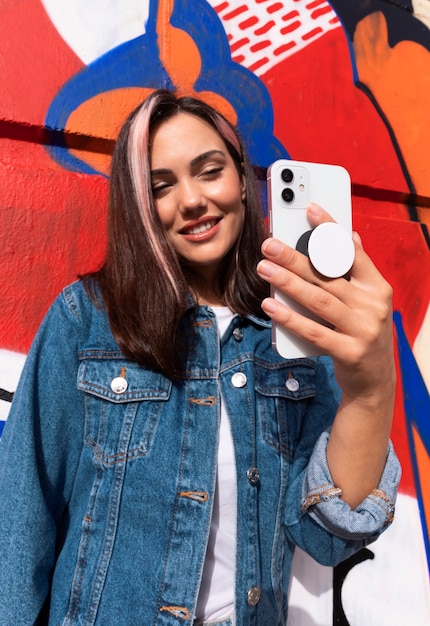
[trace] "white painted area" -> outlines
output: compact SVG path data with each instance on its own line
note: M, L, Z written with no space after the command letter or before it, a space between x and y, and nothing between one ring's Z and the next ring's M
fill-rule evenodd
M356 565L347 575L342 590L342 601L344 610L350 626L428 626L430 622L430 591L428 570L417 499L400 494L397 500L395 521L377 541L368 547L376 557ZM293 575L290 597L290 613L287 626L332 626L332 569L321 566L299 550L296 554L293 564Z
M427 388L430 392L430 352L429 348L430 344L430 305L429 305L422 325L413 346L413 353Z
M347 576L343 588L343 604L350 626L407 626L428 626L430 622L430 598L429 575L417 502L414 498L399 494L396 506L396 517L391 527L373 544L368 548L376 555L372 561L366 561L353 568Z
M273 3L245 3L241 0L231 0L220 4L219 0L207 0L214 9L221 7L218 15L230 40L234 58L238 58L243 66L250 68L258 64L254 71L258 75L262 75L283 60L312 43L327 32L342 26L329 2L323 0L319 3L284 0L275 4L280 7L272 13ZM84 63L88 64L119 45L144 34L149 11L150 0L41 0L49 17L64 40ZM413 0L414 16L430 28L430 0ZM272 21L275 25L266 31L264 27Z
M414 11L414 16L425 24L430 29L430 0L412 0L412 4Z
M311 2L293 2L286 0L276 3L277 11L273 12L274 3L243 3L243 0L231 0L221 4L216 0L207 0L214 9L221 6L219 15L233 50L233 59L237 58L243 66L254 69L254 74L261 75L283 60L310 44L327 32L341 26L337 16L329 3L323 0L316 5ZM62 37L79 58L86 64L88 64L119 45L144 34L149 12L150 0L41 0L49 17ZM264 27L271 22L275 23L267 32ZM237 15L231 16L238 9Z
M321 566L301 550L297 549L294 556L289 598L289 610L287 626L332 626L333 618L333 593L332 586L333 572L332 568Z
M330 3L323 0L315 2L284 0L277 2L251 2L245 3L241 0L231 0L221 3L217 0L208 0L213 8L221 7L218 14L229 37L229 43L232 50L232 58L245 67L252 69L255 74L260 76L279 63L312 43L330 31L339 28L341 24Z
M144 34L149 10L149 0L41 0L49 17L61 36L75 53L84 63L88 64L121 44Z
M10 392L15 392L18 382L26 357L26 355L2 349L0 349L0 387ZM5 421L9 412L10 407L10 403L0 400L0 420Z

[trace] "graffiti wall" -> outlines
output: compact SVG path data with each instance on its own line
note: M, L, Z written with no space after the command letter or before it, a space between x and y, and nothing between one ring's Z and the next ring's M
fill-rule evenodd
M343 164L352 177L354 226L379 268L395 288L393 330L396 336L398 380L393 440L404 469L395 523L374 545L334 570L318 566L300 551L295 558L289 626L367 625L423 626L430 623L430 402L429 233L430 211L430 0L332 0L163 0L90 0L0 0L0 424L0 435L27 351L45 311L63 286L102 262L105 244L105 218L110 152L124 117L152 90L161 86L200 95L236 122L248 145L253 163L263 168L278 157Z

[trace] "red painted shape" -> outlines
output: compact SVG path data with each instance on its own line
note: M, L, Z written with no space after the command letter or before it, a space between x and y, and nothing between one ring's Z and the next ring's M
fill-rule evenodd
M283 54L285 52L297 46L297 43L293 41L289 41L289 42L279 47L278 47L274 50L274 54L275 56L279 56Z
M332 12L332 10L331 6L328 6L324 7L312 12L311 14L311 18L313 19L317 19L322 16L324 15Z
M39 124L43 125L48 108L58 91L68 78L85 66L63 40L45 12L42 3L36 0L2 0L0 11L0 40L1 44L0 55L1 76L0 87L0 119L11 119L15 121L24 121L28 124ZM25 19L20 18L25 14Z
M262 76L272 98L275 123L274 134L285 146L292 158L342 164L348 169L354 182L369 185L373 187L408 192L407 185L388 132L375 108L366 95L354 85L352 68L347 61L350 57L349 49L342 29L335 29L298 52L279 63ZM391 205L391 217L406 218L407 214L402 206L397 210ZM385 215L385 209L382 203L375 203L372 209Z
M268 8L266 9L269 14L272 14L284 8L283 5L283 3L279 2L277 3L275 3L270 6L266 7Z
M285 27L280 30L282 31L280 31L282 35L285 35L296 30L301 27L301 22L300 20L296 20Z
M269 58L268 57L264 57L260 59L249 68L250 70L255 72L261 67L262 67L269 62Z
M415 222L374 217L370 214L354 214L354 227L360 234L365 249L381 272L393 287L393 304L395 310L401 311L405 332L412 347L421 326L427 308L430 289L430 271L428 250L419 224ZM398 382L396 394L395 411L392 433L392 439L402 465L401 491L416 497L404 408L404 401L398 357L396 353L396 359Z
M248 10L246 5L241 5L230 12L223 15L223 20L229 21L227 20L233 19L244 12Z
M261 41L261 39L258 43L250 47L251 52L257 52L270 46L270 42L269 40L265 40Z
M248 44L249 43L249 39L246 37L243 38L235 42L231 47L231 52L233 53L243 46Z
M276 27L276 22L272 20L271 20L259 28L254 31L256 36L259 36L265 34L271 30L275 25Z
M239 28L243 30L250 28L255 25L259 22L258 18L254 16L251 17L244 21L239 24Z
M60 36L38 0L4 0L1 4L0 35L1 46L0 119L4 120L3 129L9 138L0 140L0 204L2 215L2 227L0 231L0 288L2 296L0 311L0 347L26 353L37 328L50 303L64 285L77 277L77 273L90 270L100 261L104 245L104 214L106 203L106 180L99 178L73 174L62 169L50 158L43 146L30 142L37 139L37 128L43 128L48 108L58 91L67 80L82 68L83 64Z
M286 21L300 16L300 13L296 10L295 10L288 13L280 18L284 21Z
M430 255L419 223L408 221L373 217L370 211L365 214L354 213L354 227L361 235L365 249L369 253L377 267L390 283L393 288L393 303L394 309L401 312L403 325L409 344L412 346L422 325L429 301L430 287Z
M353 182L376 189L385 189L408 193L408 188L389 134L380 116L367 96L354 85L352 68L348 63L350 52L342 29L336 29L280 63L261 77L271 95L274 110L275 128L273 132L295 159L342 164L349 170ZM360 233L365 248L394 289L394 307L401 312L408 341L412 346L422 324L430 291L430 273L428 249L420 225L410 221L405 205L354 196L353 201L354 227ZM416 496L410 455L400 371L396 354L398 381L392 438L403 467L401 492Z
M397 382L395 402L395 408L391 434L391 439L402 468L402 473L399 492L417 498L414 474L409 446L409 438L407 428L407 420L404 405L404 397L402 385L401 371L398 352L396 348L395 354L397 377Z
M72 173L58 168L41 167L48 159L42 147L37 145L3 140L0 144L0 180L7 180L7 186L0 187L0 203L2 214L2 228L0 238L0 291L2 295L0 314L0 347L19 352L27 352L36 331L51 302L64 286L77 278L78 273L84 273L96 268L103 258L105 246L105 214L107 203L107 182L105 178ZM19 147L20 164L9 159L9 166L4 161L4 155L12 156Z
M308 32L303 35L302 38L303 41L307 41L323 33L323 29L321 27L317 27Z

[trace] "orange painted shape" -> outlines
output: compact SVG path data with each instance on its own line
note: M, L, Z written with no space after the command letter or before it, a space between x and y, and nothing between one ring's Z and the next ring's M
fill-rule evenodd
M135 88L117 89L102 93L84 102L71 113L66 125L66 132L80 135L86 149L73 149L70 142L70 153L90 166L95 170L105 175L110 175L111 154L97 151L97 144L99 138L115 141L124 122L128 116L153 90L152 88ZM230 103L220 95L214 92L177 91L178 95L188 95L197 97L211 105L223 114L231 123L235 124L237 120L236 112Z
M176 88L191 89L195 83L201 71L201 57L197 46L189 34L182 30L175 27L170 24L170 20L173 9L173 0L160 0L156 28L159 40L159 51L160 59L165 69L169 75Z
M139 105L154 89L139 87L131 87L107 91L97 95L84 102L72 112L67 122L65 131L80 135L84 144L82 149L75 149L70 139L69 148L71 153L100 173L108 175L110 171L111 154L97 151L98 138L115 140L123 123L131 111ZM173 9L173 0L160 1L157 19L157 30L160 60L170 77L178 95L188 95L197 97L207 102L220 112L235 126L238 117L231 104L219 94L209 91L198 93L194 91L194 85L201 71L201 56L197 46L189 34L171 25L170 20Z
M178 95L188 95L196 97L208 103L225 116L234 126L237 122L237 115L234 109L228 101L220 95L212 91L198 92L194 91L194 86L202 70L201 56L198 47L188 33L171 25L170 20L173 9L173 0L160 1L156 28L159 41L159 51L160 59L172 82Z
M388 120L394 133L417 193L421 195L430 195L430 178L428 174L428 148L430 141L430 117L428 113L430 97L430 53L421 45L412 41L402 41L392 48L389 46L386 19L380 11L369 15L357 25L353 42L359 77L360 81L369 88ZM419 219L430 226L429 211L421 210Z
M430 458L422 440L414 426L412 428L413 438L415 449L416 459L420 480L422 503L427 528L423 529L430 535Z
M215 92L209 91L204 91L202 92L194 92L189 94L205 102L214 108L226 117L234 127L237 123L237 114L234 108L231 103L219 94Z
M148 88L127 88L113 90L99 94L82 103L70 116L66 125L66 131L82 135L85 139L86 150L69 149L72 154L86 163L102 174L109 175L110 169L111 155L98 152L91 148L97 144L97 138L115 140L121 127L128 116L153 90Z

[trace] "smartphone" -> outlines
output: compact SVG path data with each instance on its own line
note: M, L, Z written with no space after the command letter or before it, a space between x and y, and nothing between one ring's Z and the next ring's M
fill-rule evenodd
M313 231L306 215L306 210L311 202L315 202L328 212L336 222L346 230L346 236L351 238L352 247L352 217L351 184L349 173L342 166L280 159L271 164L267 174L269 220L271 235L308 255L308 244ZM273 323L272 330L272 346L283 358L298 358L322 354L317 348L285 329ZM327 326L327 322L315 315L291 298L276 289L272 289L272 297L298 312ZM332 253L331 246L321 252L330 260Z

